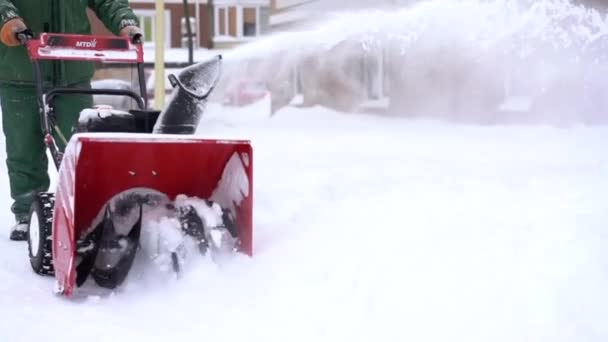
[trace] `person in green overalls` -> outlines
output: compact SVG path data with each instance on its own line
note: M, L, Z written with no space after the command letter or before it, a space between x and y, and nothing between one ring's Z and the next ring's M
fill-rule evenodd
M17 38L17 34L29 30L35 34L44 32L80 34L91 34L91 28L86 12L89 7L113 34L131 37L142 34L139 22L126 0L0 0L0 98L3 132L5 136L6 158L12 203L11 208L15 220L10 233L10 239L18 241L26 239L31 205L37 193L48 190L50 183L48 172L48 163L39 116L32 66L25 48ZM94 72L94 64L90 62L70 61L41 61L43 81L44 87L90 87ZM76 123L81 110L93 105L92 95L59 95L54 103L59 128L67 140L71 138L72 128Z

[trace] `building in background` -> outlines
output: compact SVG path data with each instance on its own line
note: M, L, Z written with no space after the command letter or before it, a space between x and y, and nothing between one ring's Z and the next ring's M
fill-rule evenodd
M354 10L366 8L378 8L394 6L401 6L405 4L410 4L420 0L270 0L269 32L279 32L287 30L316 21L323 20L329 13L349 10Z
M269 18L270 0L188 0L188 9L192 32L194 36L193 44L195 49L228 49L255 40L265 32ZM166 48L187 48L187 35L184 5L182 0L165 0L165 34L164 39ZM130 4L139 18L144 31L145 45L152 47L155 41L155 22L156 12L154 0L131 0ZM89 12L94 34L110 35L110 33L93 13Z
M166 48L175 48L186 47L185 12L182 0L165 0L165 33L164 40ZM208 1L189 1L189 11L191 26L194 37L194 48L212 48L212 34L210 22L211 16L211 8ZM139 17L142 28L144 32L145 46L153 47L156 39L155 34L155 21L156 12L154 0L138 0L129 2L134 11ZM91 12L89 13L92 29L94 34L108 35L111 34L105 27L101 21Z
M256 40L267 30L270 7L270 0L188 0L188 15L190 19L190 26L193 37L193 55L195 63L206 59L213 55ZM171 73L187 65L189 56L186 14L183 0L165 0L164 16L165 28L163 37L165 49L165 68L167 73ZM154 47L156 40L156 0L130 0L130 5L138 16L144 33L144 55L146 75L149 91L149 96L153 96L154 73L152 72L155 58ZM98 63L95 79L115 79L135 83L133 69L127 66L122 65ZM89 18L93 33L97 35L108 35L112 34L96 16L92 11L88 11ZM169 88L169 81L165 84Z
M258 39L267 29L269 18L270 0L214 0L212 7L213 16L212 25L212 39L213 47L218 48L229 48L241 45Z

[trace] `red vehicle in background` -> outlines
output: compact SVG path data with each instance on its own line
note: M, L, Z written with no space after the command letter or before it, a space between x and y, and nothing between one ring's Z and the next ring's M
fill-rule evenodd
M252 79L241 79L228 85L224 94L224 105L237 106L242 106L254 103L266 97L269 92L265 82Z

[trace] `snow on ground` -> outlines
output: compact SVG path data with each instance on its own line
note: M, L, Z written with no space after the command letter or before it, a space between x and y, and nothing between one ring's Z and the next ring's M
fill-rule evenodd
M26 244L7 240L10 221L8 187L4 164L0 165L2 188L0 215L6 223L0 244L0 341L167 341L171 340L250 341L605 341L608 337L608 269L608 232L608 158L605 151L608 141L608 127L474 126L353 114L338 114L322 108L303 109L287 108L269 120L261 114L262 107L234 110L210 106L198 133L210 137L251 138L254 148L254 255L252 259L240 256L217 265L205 260L182 279L139 277L135 270L127 286L110 297L69 300L52 295L52 279L35 276L28 266Z
M28 263L26 243L7 240L12 218L5 164L0 162L0 217L6 223L0 241L0 341L179 341L183 340L228 341L547 341L608 341L608 248L608 182L608 126L481 126L358 114L340 114L321 108L283 109L270 119L268 99L260 105L238 109L210 105L198 133L208 137L251 139L254 149L254 257L235 256L218 264L202 259L179 280L135 266L125 287L109 296L68 299L53 295L53 279L34 275ZM495 53L533 56L522 70L526 80L561 80L561 76L578 78L580 70L571 64L528 52L528 46L594 46L607 31L605 18L561 1L536 1L529 11L510 1L473 1L427 2L408 11L362 13L331 22L320 29L269 39L236 51L230 58L264 57L285 49L301 55L340 43L352 36L365 42L376 36L376 44L406 51L428 69L445 62L437 56L450 56L447 72L471 61L493 71L493 61L474 58ZM185 60L184 50L169 50L166 61ZM557 69L549 72L534 62L546 62ZM199 49L194 59L201 60L211 52ZM600 81L590 89L604 92ZM574 49L576 65L580 64L579 49ZM494 80L491 73L483 73L484 79ZM155 56L146 52L147 62Z

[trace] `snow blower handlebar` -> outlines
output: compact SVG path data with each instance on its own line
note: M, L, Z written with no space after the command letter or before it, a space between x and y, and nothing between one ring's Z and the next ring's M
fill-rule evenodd
M42 83L40 69L37 61L44 60L111 62L133 64L137 64L141 96L129 90L105 89L96 89L92 91L71 91L75 93L128 96L134 99L142 110L148 107L147 94L145 86L145 76L143 66L143 49L139 35L134 37L132 42L126 37L94 36L87 35L44 33L37 38L28 30L17 34L18 39L25 45L34 67L35 78L37 83ZM61 93L70 93L70 90L62 90Z
M53 100L59 95L74 94L126 96L132 98L141 110L147 109L148 103L143 64L143 49L140 37L136 36L131 39L127 37L99 36L72 34L43 33L36 37L29 29L16 34L17 38L25 47L32 63L43 132L46 134L45 142L50 149L55 164L58 169L62 156L53 138L53 130L57 131L55 114L52 108ZM102 89L55 87L47 91L44 87L44 83L40 62L42 60L77 61L123 63L137 65L140 96L132 90L120 89Z
M140 36L134 36L133 41L128 37L104 36L73 34L47 33L42 33L36 38L31 31L27 30L16 34L21 43L27 47L31 60L65 60L88 61L119 62L132 64L143 63L143 49Z

